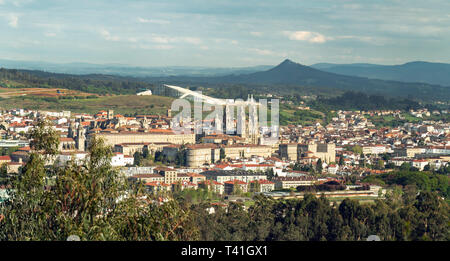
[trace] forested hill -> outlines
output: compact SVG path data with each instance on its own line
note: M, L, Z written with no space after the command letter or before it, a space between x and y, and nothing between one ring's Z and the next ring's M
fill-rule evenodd
M445 86L450 86L450 64L442 63L435 63L418 61L397 65L388 65L366 64L327 64L325 63L312 65L311 67L324 71L344 75L364 77L375 79L391 80L407 82L420 82Z
M406 98L424 100L435 100L446 101L450 99L450 88L437 85L432 85L424 83L410 83L394 81L389 81L342 75L327 72L316 69L293 62L287 59L277 66L269 70L249 74L231 75L219 77L178 77L160 78L156 80L162 81L165 80L169 82L176 83L184 82L194 84L203 84L223 88L225 84L232 85L238 84L251 86L251 88L269 90L272 92L287 93L298 92L305 89L312 90L317 89L315 94L322 94L328 92L336 93L336 90L345 91L355 91L385 96ZM151 81L152 77L147 79Z
M136 78L96 74L84 75L76 75L52 73L33 70L24 70L8 69L0 68L0 87L16 87L17 83L21 87L36 87L45 88L49 87L56 88L62 88L80 91L90 93L95 93L104 95L109 94L134 94L142 89L152 89L153 85L150 83L142 81Z
M361 110L365 111L374 110L404 110L417 109L422 107L418 102L411 100L407 99L395 98L386 98L382 96L372 95L367 95L363 93L349 91L339 96L330 98L319 97L314 101L311 104L313 108L318 109L322 111L337 110ZM427 106L434 109L431 105Z

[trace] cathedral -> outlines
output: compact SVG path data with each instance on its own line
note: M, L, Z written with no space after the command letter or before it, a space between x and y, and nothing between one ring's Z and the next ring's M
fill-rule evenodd
M215 123L216 130L218 133L222 133L230 135L235 135L239 136L244 139L246 143L253 144L260 144L260 136L258 120L258 110L257 106L254 101L253 95L247 99L249 104L248 107L248 111L249 117L247 122L246 115L246 107L242 105L240 106L229 104L225 105L225 109L223 115L223 119L220 123L218 116L216 114ZM237 118L235 121L235 111Z
M86 147L86 136L84 127L83 127L79 121L75 122L71 121L69 125L68 134L68 138L72 138L75 142L76 149L79 151L85 151ZM76 123L78 123L78 127L76 127Z

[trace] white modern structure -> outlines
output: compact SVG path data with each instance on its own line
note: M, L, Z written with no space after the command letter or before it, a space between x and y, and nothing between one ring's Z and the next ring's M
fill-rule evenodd
M147 90L137 93L138 96L147 96L152 95L152 91L150 90Z
M252 98L246 101L236 101L232 99L221 99L215 98L201 94L201 93L187 89L177 86L164 84L165 87L175 90L181 93L182 93L181 99L184 98L188 96L192 96L198 98L206 103L216 105L229 105L236 106L245 105L243 106L251 105L260 106L261 104L257 102L256 103L252 96Z

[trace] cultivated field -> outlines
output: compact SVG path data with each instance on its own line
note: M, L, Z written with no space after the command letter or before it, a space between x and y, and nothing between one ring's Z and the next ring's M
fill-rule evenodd
M63 89L49 88L6 88L0 87L0 98L6 98L29 95L33 96L48 97L53 97L76 96L83 96L83 97L95 95L95 94L86 93L78 91L72 90Z

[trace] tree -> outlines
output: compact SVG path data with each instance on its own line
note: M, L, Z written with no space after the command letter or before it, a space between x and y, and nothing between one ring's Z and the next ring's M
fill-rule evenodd
M421 192L417 197L414 205L418 212L418 223L415 230L413 232L414 237L420 240L448 240L450 236L450 233L448 229L449 216L448 215L449 211L448 204L445 204L443 200L436 193L430 192Z
M405 170L409 171L411 168L412 167L410 163L406 162L405 162L401 164L400 169L401 170Z
M268 168L270 169L267 169L266 174L268 180L272 180L275 176L274 170L272 168Z
M248 213L249 218L249 222L247 228L248 233L247 234L249 240L266 240L269 235L270 231L272 227L273 221L274 216L272 212L273 206L275 202L274 200L259 193L254 199L255 200L255 204L249 208Z
M44 189L44 180L45 174L44 161L40 155L36 153L32 153L29 160L23 169L21 174L14 179L12 177L9 181L14 189L9 192L9 197L6 203L0 210L0 212L4 217L2 224L0 224L0 240L39 240L46 236L46 232L41 229L45 226L46 220L45 214L43 210L44 208L47 193Z
M42 151L46 155L56 155L59 150L59 144L60 142L59 137L56 131L49 122L43 119L39 119L37 123L34 128L30 130L29 135L31 139L30 145L34 150L38 151Z
M151 156L150 155L149 151L147 147L144 147L142 151L142 156L143 158L147 159Z
M220 148L220 158L219 156L220 160L222 160L226 158L225 152L225 149L224 148Z
M137 166L141 166L142 156L140 152L136 151L133 156L134 158L134 164Z
M377 161L377 166L376 164L377 169L380 169L378 170L384 169L384 161L380 159L380 160Z
M361 154L363 153L362 148L362 147L358 145L354 145L356 146L353 146L352 151L356 154Z
M385 162L390 160L391 159L391 155L387 153L383 153L381 156L382 158Z
M0 167L0 185L5 185L7 184L8 176L8 167L7 163L3 163Z
M88 147L89 155L83 164L77 164L73 161L62 167L45 168L43 158L37 153L31 154L30 158L18 179L14 180L13 190L8 201L0 206L0 214L2 218L0 225L0 240L65 240L70 235L77 235L83 240L193 240L198 239L198 230L194 227L191 212L173 200L159 206L147 201L143 192L139 187L129 191L126 181L117 170L111 167L112 148L105 145L104 140L93 137ZM54 183L50 188L44 185L44 175L53 175Z
M179 150L176 154L175 160L175 164L179 166L184 166L186 164L185 155L185 150Z
M322 163L323 164L321 159L319 158L316 164L316 170L319 174L322 173L323 169Z
M345 162L343 156L341 156L339 160L338 166L339 165L340 166L344 166L345 164Z

